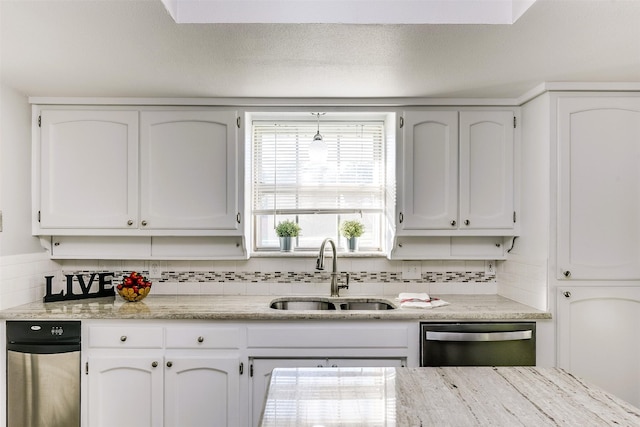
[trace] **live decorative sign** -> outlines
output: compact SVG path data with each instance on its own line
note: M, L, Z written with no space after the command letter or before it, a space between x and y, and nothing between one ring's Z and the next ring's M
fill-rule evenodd
M46 293L43 299L45 303L50 302L62 301L111 296L115 295L112 283L113 272L103 272L101 273L92 273L88 283L86 283L84 275L80 274L75 275L78 281L82 294L73 294L73 285L74 275L65 275L66 279L66 294L64 289L54 295L52 292L52 281L55 276L45 276L46 282ZM90 292L97 275L98 279L97 292Z

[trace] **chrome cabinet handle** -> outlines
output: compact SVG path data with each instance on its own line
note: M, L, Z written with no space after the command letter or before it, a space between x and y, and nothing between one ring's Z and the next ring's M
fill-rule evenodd
M124 335L120 337L120 341L123 342L125 342L127 340L127 336L124 336Z
M148 222L145 220L144 220L141 222L142 226L147 226Z
M567 291L563 292L563 294L566 298L570 298L571 296L571 292Z
M172 363L171 361L167 361L166 366L170 368L171 366L172 368Z
M127 223L128 227L129 226L133 225L133 220L128 220Z
M451 220L450 223L451 226L456 226L457 222L456 220Z
M467 227L468 226L470 225L470 219L469 221L468 219L464 221L464 223Z
M403 218L403 214L401 211L399 214L399 223L403 223L404 217Z
M153 369L154 368L158 366L158 362L157 361L153 361L151 365L152 365Z
M569 278L571 277L571 272L569 271L564 271L563 273L564 277Z
M199 343L202 343L204 341L204 337L203 336L199 336L197 339L198 344Z

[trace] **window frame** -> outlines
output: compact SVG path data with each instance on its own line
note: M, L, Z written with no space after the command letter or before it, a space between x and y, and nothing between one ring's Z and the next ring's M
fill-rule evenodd
M379 126L378 133L381 139L379 151L380 156L379 165L381 169L380 176L376 175L380 184L379 194L380 208L310 209L299 208L295 209L282 208L255 210L255 176L256 170L254 154L255 132L255 125L263 125L267 122L277 123L290 122L302 122L307 126L317 124L315 114L307 112L282 112L278 113L254 113L247 116L248 131L246 136L248 159L247 165L251 191L246 195L250 218L251 250L253 254L261 254L279 252L279 245L267 246L260 245L259 223L265 216L270 224L272 220L274 224L282 219L293 219L299 223L302 215L331 214L335 219L334 235L325 237L332 237L341 252L346 252L346 241L339 233L339 225L342 219L353 219L353 216L376 215L374 236L376 244L369 246L361 246L359 250L361 254L385 255L386 247L386 230L389 217L389 210L395 208L395 158L389 159L390 153L395 153L395 138L391 137L395 131L395 113L383 112L334 112L320 117L320 133L325 135L327 127L338 122L359 123L374 123ZM303 247L297 246L301 237L297 237L295 246L298 253L316 251L320 243ZM394 206L389 206L389 193L393 193ZM393 128L389 129L389 119L392 115L394 119ZM272 218L274 213L279 217L275 222ZM393 182L393 188L389 189L389 182ZM394 175L390 180L388 174ZM323 123L326 129L323 133Z

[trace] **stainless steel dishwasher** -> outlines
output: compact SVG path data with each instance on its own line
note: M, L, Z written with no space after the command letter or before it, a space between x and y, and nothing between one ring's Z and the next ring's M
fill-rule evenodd
M34 427L73 427L80 426L80 321L7 321L6 327L7 345L7 426Z
M421 339L420 343L421 359L421 366L536 366L536 322L467 322L465 323L421 323Z

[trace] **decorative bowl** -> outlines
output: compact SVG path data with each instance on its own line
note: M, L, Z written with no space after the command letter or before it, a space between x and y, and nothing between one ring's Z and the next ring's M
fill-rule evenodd
M152 283L148 281L145 277L136 272L132 272L130 275L123 278L123 283L116 286L116 289L119 295L125 300L131 302L142 301L150 292Z

